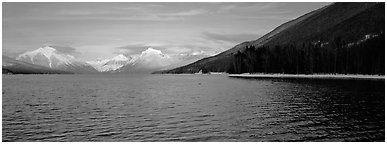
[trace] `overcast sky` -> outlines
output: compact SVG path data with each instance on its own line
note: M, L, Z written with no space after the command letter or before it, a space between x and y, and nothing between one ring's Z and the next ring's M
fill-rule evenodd
M12 57L23 52L36 49L45 45L53 45L63 52L71 54L83 60L93 60L97 58L109 58L121 53L130 54L136 54L150 47L158 49L167 54L191 53L199 51L203 51L209 54L215 54L228 49L244 41L257 39L281 24L316 9L323 7L330 3L3 3L3 54Z

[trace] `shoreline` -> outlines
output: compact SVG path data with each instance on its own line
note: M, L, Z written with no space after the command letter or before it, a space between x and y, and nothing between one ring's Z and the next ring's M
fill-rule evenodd
M258 79L263 78L261 79L267 78L286 79L332 79L359 80L384 80L386 76L382 75L362 75L348 74L350 75L339 74L333 75L335 74L313 74L309 75L303 74L230 74L229 77L240 78L253 78Z

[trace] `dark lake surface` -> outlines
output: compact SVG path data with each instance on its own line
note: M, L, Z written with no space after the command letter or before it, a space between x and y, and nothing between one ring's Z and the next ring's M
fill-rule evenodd
M9 141L385 141L385 87L384 81L345 80L296 80L266 79L262 80L230 78L225 75L2 75L2 141Z

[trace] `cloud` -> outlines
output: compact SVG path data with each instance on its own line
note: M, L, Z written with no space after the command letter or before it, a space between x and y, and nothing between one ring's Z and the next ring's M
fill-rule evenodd
M92 20L111 21L168 21L181 20L182 18L183 17L171 16L163 16L159 14L150 14L146 15L141 15L121 16L102 16L98 15L92 16L88 16L66 17L51 16L43 17L32 17L14 18L3 18L3 21L83 21Z
M112 8L114 9L128 11L138 11L143 12L150 11L154 10L158 8L162 8L165 6L158 4L145 4L143 3L139 4L137 3L136 5L124 6L119 6Z
M202 9L193 9L195 10L183 11L172 13L163 13L157 15L161 16L192 16L199 15L207 13L207 11Z
M123 46L113 48L115 49L114 53L117 54L123 54L127 55L138 54L147 49L149 47L147 46L143 43L132 43L134 44L130 44Z
M256 11L262 12L266 10L269 10L278 7L278 4L274 3L266 3L247 2L243 3L220 3L220 5L217 9L216 11L220 13L222 13L234 11L246 11L251 12L253 11L258 12Z
M79 53L76 48L75 48L68 46L53 45L49 45L49 46L54 48L58 51L62 53L69 54L79 54Z
M13 52L6 49L3 49L2 54L4 56L10 57L11 58L15 58L22 53L24 52Z
M169 44L162 42L137 42L139 43L134 43L123 46L117 47L115 47L115 54L124 54L128 55L139 54L143 51L150 47L160 50L164 53L179 53L187 51L187 48L185 48L175 44Z
M184 17L198 15L206 13L208 11L202 9L182 10L177 10L164 8L164 6L156 4L145 4L141 3L125 4L118 5L114 3L113 4L99 5L91 4L87 5L79 4L71 4L66 4L58 5L54 4L50 5L46 4L41 5L32 7L33 8L28 7L26 11L34 8L38 9L30 13L26 12L16 17L9 17L10 13L14 13L14 10L6 6L7 10L12 10L12 11L7 12L3 19L5 21L75 21L98 20L102 20L109 21L113 20L124 21L167 21L180 20ZM50 13L44 13L44 11L50 11Z
M178 54L185 53L189 53L193 50L191 48L183 46L171 46L169 47L165 47L163 48L166 54L167 53Z
M190 42L141 42L129 44L124 46L117 47L113 48L115 49L115 54L119 54L132 55L139 54L143 51L150 47L160 50L165 54L171 54L169 55L180 54L191 54L199 52L197 51L202 51L208 53L208 54L212 54L218 49L216 48L222 47L221 44L225 42L217 42L200 39L201 40L197 40Z
M217 12L222 13L231 11L237 8L237 6L235 5L222 5L224 6L220 6L217 11Z
M245 33L234 34L226 33L222 33L206 32L201 33L203 34L204 38L212 39L213 40L229 42L234 43L238 43L251 40L257 39L261 36L257 34Z
M100 15L109 14L112 12L106 11L100 11L84 10L61 10L57 12L57 15L62 16L73 16L71 17L78 16L85 16Z

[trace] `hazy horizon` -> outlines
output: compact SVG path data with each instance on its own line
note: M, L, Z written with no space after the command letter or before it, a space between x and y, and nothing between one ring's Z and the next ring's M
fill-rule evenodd
M94 60L98 58L109 58L119 54L137 54L150 47L160 50L166 54L187 54L202 51L210 55L216 54L226 50L241 42L256 39L269 32L281 24L329 4L329 3L225 3L101 3L14 3L4 2L3 7L3 55L13 57L26 51L34 50L45 45L57 46L60 51L76 56L79 60Z

